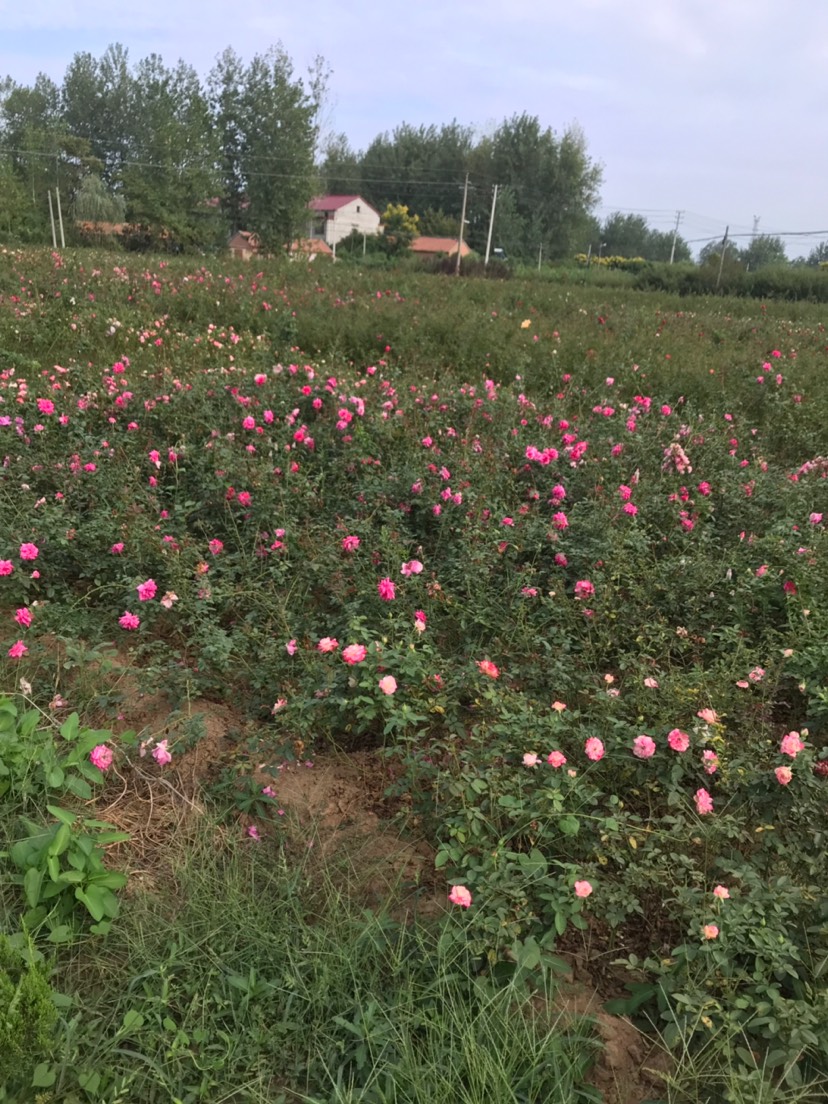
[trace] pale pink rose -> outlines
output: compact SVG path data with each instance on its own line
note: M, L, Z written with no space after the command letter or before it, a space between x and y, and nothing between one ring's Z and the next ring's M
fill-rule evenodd
M719 765L719 760L716 752L710 749L706 749L701 756L705 771L709 774L715 773Z
M685 752L688 748L690 743L689 736L681 730L675 728L668 733L668 743L671 749L677 752Z
M423 565L419 560L413 559L401 565L401 573L405 576L415 575L421 573L423 570Z
M354 665L363 661L367 654L367 649L365 645L359 644L352 644L345 647L342 652L342 658L344 662L350 665Z
M523 756L522 761L524 766L532 768L536 767L539 761L539 756L535 753L526 752Z
M633 751L634 755L639 758L644 759L652 757L655 753L656 747L654 740L650 737L646 735L640 735L634 739Z
M450 902L464 908L469 908L472 903L472 896L469 890L464 885L454 885L448 896Z
M158 765L163 766L169 764L172 760L172 755L168 748L168 741L165 739L158 743L152 752L152 756Z
M604 746L601 740L596 737L591 737L585 741L585 753L590 760L594 761L598 761L604 756L605 752Z
M574 890L576 897L584 899L593 893L593 887L589 881L583 880L574 882Z
M380 679L378 685L383 694L390 696L396 692L397 688L397 684L396 680L393 676L387 675Z
M705 724L714 725L719 723L719 716L715 710L709 708L705 708L697 711L697 715Z
M780 747L781 753L787 755L794 759L798 753L804 749L805 745L801 739L799 733L795 731L791 731L783 736Z
M501 673L499 669L491 660L485 659L477 662L477 665L481 673L493 679L497 679Z
M650 689L655 689L659 688L659 684L657 679L650 677L644 679L644 686Z
M547 763L557 769L565 765L567 761L566 756L561 752L556 750L550 753L547 757Z
M713 924L708 924L703 927L703 935L705 939L710 940L716 939L719 934L719 929L717 925Z
M287 704L287 698L278 698L272 708L271 713L274 714L283 709Z
M780 766L775 769L775 776L780 785L788 785L792 779L793 776L790 768L786 766Z
M297 642L294 637L285 644L285 649L288 655L293 656L297 649Z
M730 892L724 885L717 885L712 892L714 897L718 899L723 900L730 898Z
M336 638L324 637L317 643L317 650L322 653L327 653L335 651L339 647L339 643Z
M695 792L694 798L698 814L703 815L710 814L713 810L713 800L707 789L701 788Z
M563 712L567 708L565 703L560 701L556 701L552 703L551 708L555 711L559 713Z

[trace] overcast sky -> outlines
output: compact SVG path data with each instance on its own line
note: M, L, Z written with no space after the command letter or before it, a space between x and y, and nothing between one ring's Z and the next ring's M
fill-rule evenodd
M760 232L817 231L816 236L786 239L791 258L828 238L828 3L824 0L427 0L400 7L376 0L292 2L281 0L142 0L134 4L113 4L111 0L0 0L0 73L29 84L41 70L59 83L73 54L84 50L99 56L111 42L123 43L133 61L155 51L170 65L182 58L206 75L218 53L229 44L246 59L280 41L301 74L318 54L332 69L328 128L346 133L356 149L403 121L417 125L456 120L485 128L524 110L558 131L575 121L584 129L590 155L604 167L600 216L618 209L640 212L657 228L672 227L677 209L684 211L682 231L689 240L750 231L758 215Z

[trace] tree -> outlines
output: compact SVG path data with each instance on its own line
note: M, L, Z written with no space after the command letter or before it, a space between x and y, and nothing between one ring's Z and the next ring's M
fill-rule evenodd
M45 235L48 222L47 191L59 189L64 206L70 204L81 181L89 171L100 171L101 165L92 155L89 140L70 133L61 117L59 89L49 77L39 74L32 87L25 87L6 80L0 93L0 133L9 150L9 162L19 183L31 198L31 212L36 236Z
M418 214L420 234L428 236L457 238L459 229L459 216L448 216L444 211L428 208Z
M706 243L699 252L699 265L718 267L720 263L723 244L722 238ZM731 265L742 265L742 252L732 239L728 239L726 245L725 262Z
M533 256L542 245L545 257L568 256L582 239L591 210L597 199L602 170L588 158L584 136L578 127L570 127L559 139L550 128L543 129L538 118L525 113L506 120L476 146L470 162L475 181L482 183L471 205L469 240L477 249L481 248L487 228L488 205L492 184L512 187L516 212L523 224L522 241L518 255Z
M247 205L242 161L243 153L244 127L242 102L244 79L244 64L234 50L227 48L218 58L208 77L208 91L218 146L220 208L230 234L245 226L245 212Z
M132 88L130 117L128 126L131 157L122 170L127 222L148 229L137 239L165 249L187 249L215 238L217 232L208 225L217 219L218 213L206 202L218 190L217 150L214 144L208 105L195 70L181 62L171 71L158 55L150 55L137 65Z
M747 246L742 252L741 259L747 270L752 271L774 265L788 265L788 260L783 242L779 237L767 235L758 235L753 237Z
M455 122L441 126L415 127L404 122L391 133L378 135L361 157L362 186L360 192L378 209L382 210L388 203L403 204L417 210L435 209L459 217L462 203L463 182L473 144L473 129Z
M320 169L320 178L321 190L328 195L340 195L363 194L361 184L361 156L353 151L346 135L341 133L330 136L323 149L323 157Z
M30 196L15 172L10 157L0 155L0 241L26 241L37 240L40 222Z
M822 265L828 264L828 241L823 241L811 250L806 260L807 265L815 267Z
M419 220L417 215L411 215L407 206L388 204L382 216L382 223L384 231L383 240L385 251L388 255L398 256L407 251L413 240L419 233Z
M239 171L249 206L246 216L247 229L255 231L265 249L286 248L297 235L305 234L308 222L307 205L316 188L315 150L317 138L318 86L306 89L302 81L295 78L291 61L280 45L261 55L257 55L245 71L240 102L240 156Z
M598 229L598 235L592 239L593 253L601 252L606 256L619 256L627 258L640 257L650 261L669 261L673 252L673 231L658 231L650 227L642 216L629 213L614 212ZM674 261L687 261L691 259L690 247L680 236L676 235Z
M122 223L125 216L125 204L123 198L112 194L99 175L89 174L82 181L74 197L72 208L75 220L82 222L101 223Z

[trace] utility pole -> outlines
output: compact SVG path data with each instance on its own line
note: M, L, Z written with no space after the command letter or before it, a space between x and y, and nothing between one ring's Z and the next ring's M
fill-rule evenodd
M728 242L729 224L726 228L723 240L719 267L716 284L716 291L719 288L721 279L725 255Z
M57 250L57 245L54 214L51 192L51 190L47 190L48 203L49 207L51 227L53 250Z
M455 275L460 276L461 258L461 253L463 241L469 182L469 173L466 171L465 178L461 216L455 270Z
M757 236L758 228L761 216L755 215L753 216L753 220L752 241Z
M65 250L65 243L64 228L62 216L61 203L59 189L58 187L55 188L60 233L61 241L61 248Z
M484 263L484 267L488 266L490 255L494 220L498 189L498 184L493 185L493 194L488 233L486 250Z
M538 261L538 272L541 271L543 247L541 242L539 246Z
M670 258L669 264L673 265L674 261L675 252L679 226L683 216L684 212L679 209L676 213L676 221L673 234Z

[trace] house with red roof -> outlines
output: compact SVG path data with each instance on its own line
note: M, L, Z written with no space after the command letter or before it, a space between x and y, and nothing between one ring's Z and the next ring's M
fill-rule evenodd
M458 242L456 238L424 236L419 236L412 241L410 249L412 253L423 256L437 256L441 255L456 256L458 248ZM468 256L471 250L467 243L463 240L460 251L461 258Z
M332 247L355 230L366 235L375 235L380 233L380 213L359 195L329 195L312 199L308 205L312 215L309 237L322 240Z

